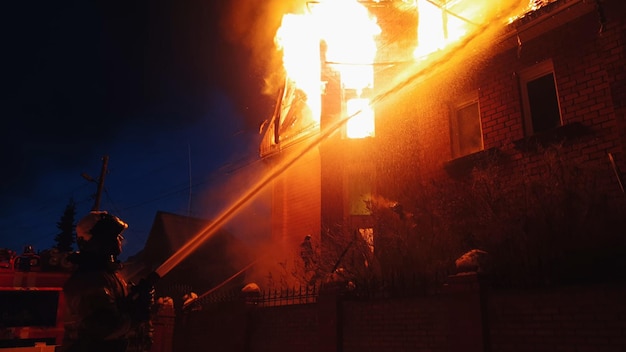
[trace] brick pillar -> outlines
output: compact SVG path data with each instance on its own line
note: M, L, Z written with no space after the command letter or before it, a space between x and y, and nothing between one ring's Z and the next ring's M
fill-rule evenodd
M339 352L343 350L342 335L342 322L341 315L342 313L340 303L342 284L333 282L324 285L320 290L318 301L318 330L319 352Z
M173 338L175 319L175 313L173 305L158 305L156 314L152 321L154 330L153 335L153 343L150 352L173 352Z
M488 352L490 349L486 311L485 310L485 296L480 275L474 272L467 272L465 273L449 276L445 291L449 300L448 323L451 351L478 352Z

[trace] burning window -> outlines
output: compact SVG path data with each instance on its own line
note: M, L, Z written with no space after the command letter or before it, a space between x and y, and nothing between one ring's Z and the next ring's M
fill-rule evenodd
M374 111L370 105L369 98L363 96L360 92L357 96L346 101L346 114L351 118L347 121L346 132L346 137L353 139L359 138L374 137L375 131L375 116Z
M519 74L520 80L526 134L531 135L558 127L562 124L555 79L553 65L551 60L547 60L523 71Z
M477 95L462 102L452 108L451 125L451 136L452 156L456 158L470 154L479 151L483 149L483 143L479 105Z

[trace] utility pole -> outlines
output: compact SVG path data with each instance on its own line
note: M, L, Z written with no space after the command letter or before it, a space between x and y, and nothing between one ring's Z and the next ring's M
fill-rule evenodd
M92 211L96 211L99 210L100 206L101 197L104 184L104 181L107 170L108 160L109 158L106 154L102 159L103 162L100 175L98 179L94 179L90 176L84 172L81 176L87 180L91 182L96 182L98 186L95 198L94 206L92 207Z

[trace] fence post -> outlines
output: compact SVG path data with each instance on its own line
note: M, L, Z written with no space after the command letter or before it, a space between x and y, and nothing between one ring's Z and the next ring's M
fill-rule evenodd
M153 326L154 330L153 335L153 343L149 352L173 352L173 339L175 319L175 313L173 305L157 304L156 314L153 320Z
M343 284L339 282L331 282L321 286L318 298L318 320L319 352L341 352L343 348L342 323L341 293L343 289Z
M487 321L485 288L483 287L484 283L479 273L473 272L467 272L449 276L445 291L447 294L450 303L448 313L448 317L451 340L451 351L462 350L466 352L487 352L490 350L489 335L489 327Z

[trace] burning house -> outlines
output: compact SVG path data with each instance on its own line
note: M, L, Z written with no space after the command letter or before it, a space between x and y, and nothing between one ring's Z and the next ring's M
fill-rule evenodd
M621 326L624 298L623 272L626 247L623 236L625 200L622 175L625 166L625 95L624 36L626 7L621 0L485 1L448 0L382 1L333 0L309 3L299 12L285 15L274 39L283 57L284 79L272 116L263 126L260 156L273 170L261 183L270 185L272 245L288 250L271 252L273 259L300 284L339 283L319 286L320 291L277 289L255 281L254 298L203 304L201 311L187 311L179 350L195 349L210 340L215 351L379 351L424 350L451 351L607 350L624 348L623 331L606 326ZM398 274L413 274L419 286L407 285Z
M294 254L304 237L311 234L319 257L328 257L329 264L318 269L328 273L347 264L346 251L360 241L367 248L356 261L370 273L393 273L406 266L445 275L450 272L449 264L465 252L479 246L496 257L520 258L516 265L528 271L541 271L563 259L579 256L585 248L567 245L571 241L588 244L591 237L611 247L623 247L610 233L623 208L624 194L621 170L626 169L625 140L624 5L618 1L559 0L547 1L421 1L343 1L309 2L300 14L286 14L276 35L277 48L282 52L285 80L272 117L265 125L260 155L268 163L286 170L272 182L272 238L292 247ZM620 253L603 252L597 256L616 258ZM528 252L511 250L518 245ZM514 272L513 266L501 270Z

